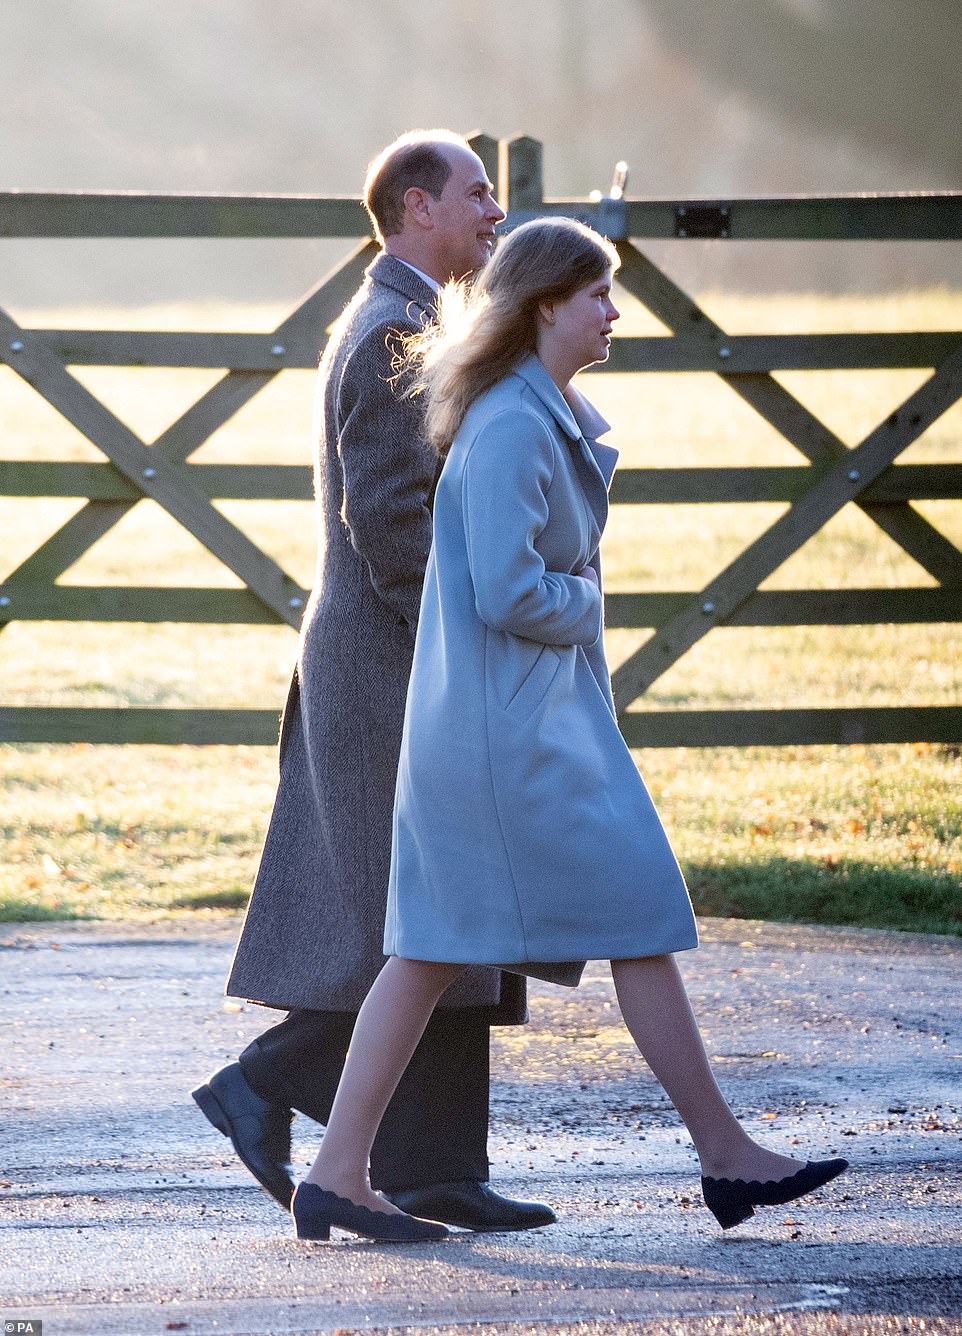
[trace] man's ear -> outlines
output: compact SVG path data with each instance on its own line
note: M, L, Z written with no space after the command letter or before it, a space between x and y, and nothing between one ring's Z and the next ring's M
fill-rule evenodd
M433 228L433 219L432 208L434 201L428 192L421 187L411 186L405 193L403 199L405 211L420 227Z

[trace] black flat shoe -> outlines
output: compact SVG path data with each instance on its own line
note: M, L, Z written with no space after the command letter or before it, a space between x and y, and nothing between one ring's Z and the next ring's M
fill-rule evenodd
M192 1097L212 1125L230 1139L238 1156L257 1181L285 1210L289 1210L294 1188L291 1161L291 1124L293 1117L291 1109L262 1100L249 1086L238 1063L234 1062L216 1072L207 1083L192 1091Z
M383 1193L388 1200L411 1215L442 1221L448 1224L478 1232L518 1231L545 1226L556 1222L556 1215L550 1207L542 1203L514 1200L498 1194L487 1183L474 1180L463 1180Z
M406 1214L397 1215L370 1209L305 1181L296 1188L291 1205L296 1238L310 1240L329 1240L331 1227L349 1231L364 1237L384 1242L434 1242L449 1237L449 1231L444 1225L416 1218Z
M781 1179L764 1182L736 1179L701 1177L704 1201L723 1229L729 1229L754 1215L753 1207L757 1205L783 1205L822 1186L849 1168L848 1161L842 1158L809 1162L794 1174Z

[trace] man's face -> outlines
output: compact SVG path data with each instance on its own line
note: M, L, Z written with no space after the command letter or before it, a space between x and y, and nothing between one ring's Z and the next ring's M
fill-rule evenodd
M496 225L506 217L492 194L493 188L480 159L470 150L446 144L441 148L452 169L439 199L433 202L431 212L435 223L434 236L437 263L447 277L461 278L483 266L490 256L493 248Z

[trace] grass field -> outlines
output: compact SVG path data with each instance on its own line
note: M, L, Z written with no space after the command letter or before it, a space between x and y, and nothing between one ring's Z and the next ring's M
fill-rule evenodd
M649 751L637 755L685 869L698 907L706 912L962 933L962 754L958 747L917 746ZM137 917L222 913L243 906L271 804L276 761L269 748L0 747L6 856L0 869L0 918ZM296 641L286 628L13 623L0 638L1 703L32 705L184 705L281 707ZM640 706L650 709L958 703L962 695L962 632L958 625L716 630L654 685ZM800 463L798 454L713 376L586 376L583 386L610 420L625 465L662 466ZM695 589L782 513L780 505L617 507L605 539L605 565L610 590ZM732 332L961 328L962 296L931 290L870 299L703 297L707 309ZM66 583L237 585L236 579L155 508L139 505L61 579ZM930 585L934 581L860 512L849 506L766 583L771 589ZM193 457L208 462L307 462L312 374L284 373ZM925 379L927 372L796 373L780 379L852 445ZM218 373L87 369L76 373L149 442L213 380ZM95 459L101 456L7 369L0 369L0 458ZM14 312L21 320L54 326L269 329L282 312L265 308L172 308L116 312ZM222 507L304 584L312 580L315 523L309 503L224 503ZM11 570L80 505L77 501L0 499L1 575ZM962 407L956 405L901 457L904 463L962 459ZM962 502L919 503L918 510L962 546ZM608 635L612 667L649 633L621 631ZM659 331L654 321L628 302L619 333Z

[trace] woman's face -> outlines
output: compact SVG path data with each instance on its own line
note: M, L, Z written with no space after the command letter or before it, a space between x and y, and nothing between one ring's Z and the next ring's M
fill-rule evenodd
M612 325L620 313L611 300L612 275L610 270L606 275L574 292L569 298L553 303L554 326L552 331L556 345L569 364L579 369L608 359Z

